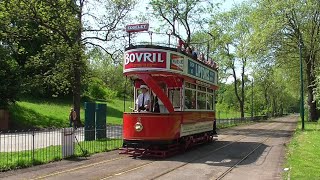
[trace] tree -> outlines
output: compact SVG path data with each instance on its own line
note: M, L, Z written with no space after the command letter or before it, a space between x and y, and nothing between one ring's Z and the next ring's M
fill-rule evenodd
M251 26L248 20L249 14L251 10L248 5L244 3L239 6L232 8L229 12L224 12L214 15L212 19L210 26L212 31L208 33L215 39L215 43L214 47L216 52L216 59L220 60L219 66L226 71L229 69L231 70L231 74L233 78L234 92L236 96L239 103L239 108L241 113L241 117L244 118L245 98L245 82L248 80L245 74L248 62L252 56L251 50L249 45L251 33ZM240 67L240 78L237 77L237 67Z
M298 55L299 51L298 46L300 43L304 45L303 48L304 71L307 82L306 86L308 99L307 100L309 108L309 116L310 120L314 121L318 119L317 104L314 94L316 83L316 67L319 61L319 48L320 16L319 12L320 8L320 2L315 0L307 1L290 1L260 0L256 2L256 9L253 17L255 24L255 35L259 41L260 47L269 48L269 50L274 51L276 55L276 60L281 64L289 65L294 61L299 62ZM294 69L286 69L286 71L298 71L298 67Z
M105 1L95 1L79 0L57 1L51 1L47 0L43 1L37 0L12 0L12 1L3 1L6 10L10 15L26 22L32 22L39 26L42 30L48 32L62 40L60 41L68 55L66 67L69 69L67 78L71 86L73 97L73 105L77 115L77 121L80 122L80 104L82 75L85 71L86 67L85 55L85 48L87 45L98 46L113 56L113 53L109 53L107 47L96 42L108 42L119 38L118 26L132 8L135 2L134 0L126 1L115 1L111 0ZM104 12L103 15L98 16L94 12L96 11L91 7L103 7ZM89 23L83 19L87 16L91 18L88 19L94 22ZM8 28L12 22L8 22ZM94 23L97 26L92 26ZM86 33L86 36L82 36Z
M156 0L151 0L151 4L153 8L154 14L156 17L160 17L169 27L172 31L172 35L179 39L183 39L178 27L180 23L183 28L182 33L184 30L187 36L185 42L188 46L191 41L192 33L196 30L200 30L204 23L207 23L204 18L206 18L204 14L210 13L215 6L210 1L196 0Z

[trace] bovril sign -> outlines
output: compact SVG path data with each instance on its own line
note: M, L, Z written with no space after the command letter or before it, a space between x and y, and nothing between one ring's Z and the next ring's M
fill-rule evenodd
M167 54L166 52L158 51L133 51L131 52L126 52L125 54L124 63L124 67L125 69L134 68L166 68Z

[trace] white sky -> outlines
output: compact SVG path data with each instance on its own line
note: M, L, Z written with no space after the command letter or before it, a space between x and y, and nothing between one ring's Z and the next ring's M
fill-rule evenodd
M131 14L135 16L143 15L147 15L149 17L148 14L148 13L147 9L151 10L152 9L150 5L149 4L150 1L148 0L140 0L139 4L135 7L137 7ZM234 5L242 2L245 0L212 0L215 1L217 3L222 3L221 7L220 8L221 11L226 11L230 9ZM147 23L149 22L150 26L150 31L153 31L160 26L160 21L157 21L159 20L152 18L154 19L148 18L148 22L139 22L139 20L137 19L133 22L132 23L132 24L141 23ZM164 29L168 29L170 27L163 27ZM166 30L162 33L164 33L168 30ZM181 31L180 33L183 35Z

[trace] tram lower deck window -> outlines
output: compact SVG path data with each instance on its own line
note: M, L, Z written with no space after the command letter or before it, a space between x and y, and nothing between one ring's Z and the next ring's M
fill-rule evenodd
M197 109L206 109L206 93L202 92L198 92L197 97Z
M180 102L180 90L179 88L177 89L170 89L169 92L169 98L172 103L174 108L177 109L175 108L179 108L181 107Z
M196 109L196 92L195 90L187 89L185 91L185 108L188 109Z
M208 94L207 105L207 109L209 110L213 110L214 108L214 95L212 94Z

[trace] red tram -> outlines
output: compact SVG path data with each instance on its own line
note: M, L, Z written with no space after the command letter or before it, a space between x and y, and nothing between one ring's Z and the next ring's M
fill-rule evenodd
M123 115L123 144L122 153L137 156L142 156L165 157L179 152L195 145L212 141L215 136L215 92L218 88L217 83L217 70L201 62L174 48L152 45L138 45L126 48L125 53L123 69L124 75L128 77L133 81L134 89L134 102L136 102L141 85L147 86L150 99L145 110L139 110L138 104L135 103L133 112L125 112Z

